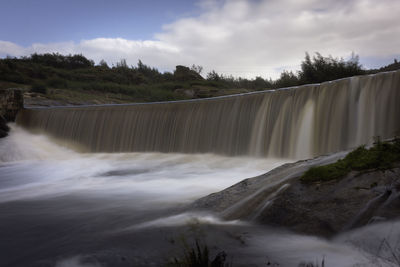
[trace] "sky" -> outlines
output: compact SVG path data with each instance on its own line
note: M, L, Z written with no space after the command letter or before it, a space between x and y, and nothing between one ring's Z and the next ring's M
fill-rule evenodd
M147 65L157 68L161 71L173 71L176 65L200 65L204 67L203 75L212 70L222 74L252 78L259 76L266 78L277 78L283 70L298 70L306 52L312 53L319 52L325 56L349 58L352 52L359 55L361 64L366 68L374 68L392 63L395 58L400 59L400 0L198 0L149 0L145 1L133 0L0 0L0 57L11 56L24 56L36 53L82 54L98 63L102 58L112 65L124 58L129 65L136 65L139 59Z

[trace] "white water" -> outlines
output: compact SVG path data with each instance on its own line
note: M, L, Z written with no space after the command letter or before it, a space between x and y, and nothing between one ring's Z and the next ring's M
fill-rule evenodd
M208 154L124 153L78 153L54 143L47 136L31 134L13 124L10 136L0 141L0 165L2 178L0 192L0 202L32 198L45 198L68 194L94 194L100 196L131 196L136 199L139 195L142 205L165 205L188 202L213 192L219 191L244 179L262 174L286 162L285 160L261 159L238 157L226 157Z
M45 133L81 146L83 151L96 152L163 152L186 153L214 153L219 155L303 159L341 151L365 144L372 144L374 136L379 136L383 139L394 137L400 131L400 121L397 116L400 112L400 71L359 76L313 85L304 85L297 87L271 91L271 90L238 95L196 100L124 105L36 108L20 110L16 123L28 129Z
M282 266L296 266L301 262L321 263L323 257L327 266L396 266L396 259L388 252L390 247L398 249L400 237L400 222L391 222L362 228L342 235L330 241L314 237L297 235L280 229L271 229L257 226L241 221L224 221L214 215L188 212L163 214L160 210L175 208L207 194L221 190L244 179L264 173L286 162L285 160L259 159L244 157L226 157L209 154L120 153L79 153L55 143L46 136L32 134L12 124L10 136L0 140L0 234L14 241L0 247L17 260L0 259L0 263L5 262L4 266L19 266L13 263L26 257L30 263L58 255L52 266L114 266L98 260L88 262L84 260L90 253L79 247L86 242L92 245L115 234L123 239L127 236L134 236L129 244L135 248L144 246L140 256L150 252L145 249L149 247L153 249L149 257L161 256L157 254L158 246L163 247L166 237L158 232L162 228L184 227L194 223L216 228L215 235L209 234L209 240L234 256L233 260L234 266L249 263L264 267L267 260L278 263ZM236 238L227 238L228 233L232 236L240 236L244 244L237 244ZM22 221L15 220L16 229L7 220L23 217ZM104 241L112 249L123 245ZM38 247L29 243L27 236L33 236L33 244L40 243ZM382 248L378 245L386 238L389 244ZM144 230L146 238L136 239ZM302 120L309 121L309 114L305 113ZM42 242L36 241L42 235L47 237ZM64 232L54 227L60 224L59 229L68 229ZM149 231L154 235L146 240ZM66 246L66 252L57 250ZM150 216L141 214L150 211ZM60 218L53 225L54 218ZM67 247L78 246L76 250ZM26 243L27 249L20 248Z

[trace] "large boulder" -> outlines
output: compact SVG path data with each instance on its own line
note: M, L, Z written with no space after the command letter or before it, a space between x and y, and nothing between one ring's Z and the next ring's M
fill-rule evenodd
M174 80L179 81L187 81L200 80L204 80L204 79L201 75L187 67L186 66L178 65L177 67L176 65L176 69L174 72Z
M310 184L303 184L300 180L301 175L312 166L326 165L344 157L345 153L341 152L335 155L320 157L313 159L283 165L263 175L257 177L246 179L228 188L197 200L190 205L189 209L212 211L229 220L242 219L276 227L283 227L299 233L330 237L342 232L378 221L395 219L400 218L400 162L396 163L392 169L384 170L368 170L360 172L353 171L341 179L327 182Z
M400 218L400 164L395 168L383 171L381 170L374 170L366 172L351 172L343 178L338 181L334 181L312 184L302 184L298 178L292 182L288 189L279 194L271 203L268 207L263 210L256 219L260 223L288 228L301 233L311 234L329 237L341 232L362 226L376 221Z
M20 89L13 88L9 89L1 89L0 92L0 115L2 115L6 120L7 121L15 121L18 111L22 109L23 107L23 97L22 90Z

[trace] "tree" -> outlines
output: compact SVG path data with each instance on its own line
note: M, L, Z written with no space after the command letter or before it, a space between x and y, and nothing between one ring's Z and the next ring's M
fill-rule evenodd
M284 70L281 74L279 79L276 80L274 84L274 87L279 88L289 87L299 85L299 80L298 76L293 73L292 71L288 71Z
M193 64L190 69L193 71L194 71L200 75L201 75L201 73L203 69L203 68L202 66Z
M259 76L257 76L252 82L254 86L254 89L258 90L262 89L266 89L271 84L267 84L269 83L261 77Z
M116 68L123 69L128 69L128 65L127 64L126 59L121 59L119 63L118 61L116 64Z
M108 69L109 67L107 63L103 58L99 63L99 65L100 67Z
M320 83L326 81L338 79L363 74L364 72L361 65L359 63L359 57L353 53L352 54L350 59L346 61L342 58L338 59L331 56L327 57L322 56L321 54L317 52L312 59L308 53L306 53L304 61L302 61L301 65L301 69L299 73L300 84L313 83Z
M217 72L214 70L213 70L207 74L207 78L205 79L212 81L219 81L221 79Z

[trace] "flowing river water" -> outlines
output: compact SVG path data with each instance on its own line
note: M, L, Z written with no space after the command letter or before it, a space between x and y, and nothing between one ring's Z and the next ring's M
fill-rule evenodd
M366 227L350 233L346 233L329 241L315 237L297 235L281 229L273 229L242 221L224 221L214 214L198 213L181 210L184 206L197 198L222 189L248 177L256 176L284 163L289 160L240 157L227 157L208 154L124 153L79 153L55 143L47 136L30 133L13 124L10 136L0 140L0 169L1 173L0 188L0 266L164 266L170 258L182 255L184 240L191 245L196 237L209 245L212 255L224 250L233 266L247 266L252 263L263 267L267 262L278 263L282 266L297 266L302 262L321 262L324 257L326 266L352 266L356 264L396 266L388 248L379 248L380 242L386 238L393 248L398 245L400 233L400 223L394 222Z
M392 251L399 248L400 223L395 221L372 225L339 235L329 240L291 233L286 230L257 225L251 221L221 219L217 214L192 211L186 208L194 200L230 186L244 179L265 173L283 164L312 156L345 150L364 143L370 143L374 135L385 137L393 136L400 123L396 114L400 114L399 96L400 71L372 76L356 77L320 85L304 86L299 88L210 100L153 104L72 108L28 109L20 113L16 124L12 124L9 136L0 140L0 266L165 266L172 258L181 256L185 245L192 246L195 238L208 245L212 256L224 250L233 266L263 266L277 264L281 266L297 266L301 263L319 263L325 260L325 266L398 266L398 260Z

